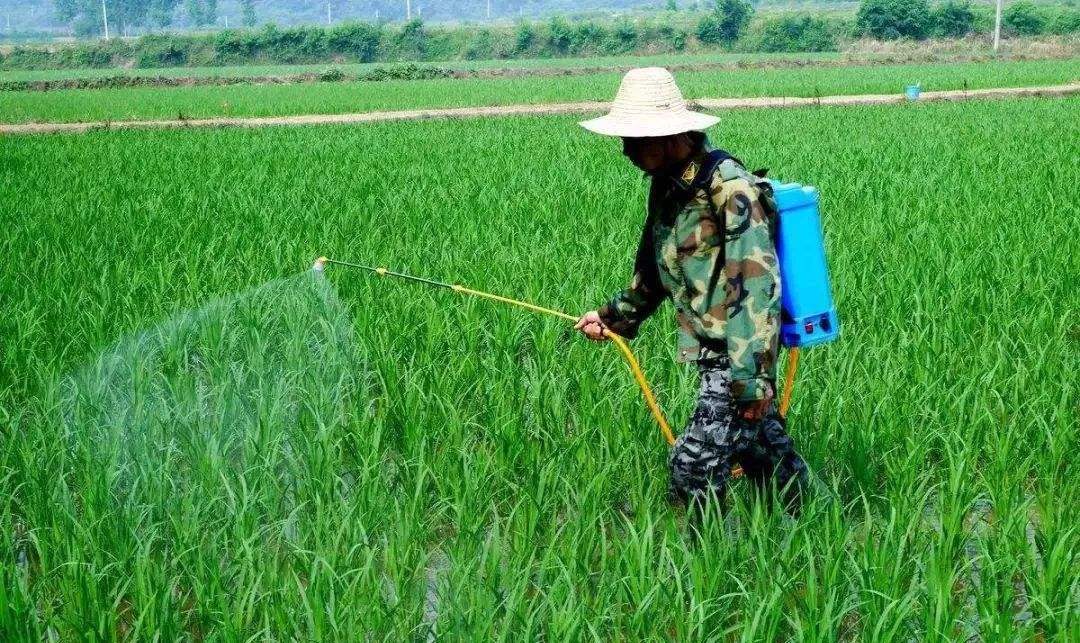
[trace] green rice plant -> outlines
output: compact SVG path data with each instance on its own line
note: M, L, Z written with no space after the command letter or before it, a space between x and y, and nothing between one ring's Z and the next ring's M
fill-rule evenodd
M334 114L386 110L488 106L610 100L620 81L621 73L605 72L573 76L538 76L357 82L171 87L138 87L0 92L0 122L70 122L192 118ZM809 97L882 93L899 95L907 84L921 83L924 90L952 90L1061 84L1078 80L1076 59L1058 60L1009 60L985 62L794 68L684 71L676 75L688 98L779 96Z
M360 260L579 312L603 300L627 279L647 185L619 156L618 143L588 136L569 118L527 118L292 129L110 132L3 140L1 252L11 268L0 273L0 417L0 639L283 639L561 639L916 640L1077 638L1078 478L1076 468L1076 293L1070 281L1078 248L1075 148L1080 100L1071 99L726 113L713 134L715 142L778 177L819 186L843 335L838 343L805 353L791 412L791 431L814 471L817 485L799 518L772 511L742 483L734 483L728 512L706 517L700 538L689 537L682 512L666 502L666 449L618 355L579 339L561 322L363 274L331 270L322 283L299 274L320 254ZM673 363L673 315L664 308L634 344L667 412L678 425L693 404L694 373Z

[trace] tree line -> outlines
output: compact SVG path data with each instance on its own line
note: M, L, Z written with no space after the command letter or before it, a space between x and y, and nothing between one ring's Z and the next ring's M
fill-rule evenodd
M905 39L920 40L935 36L948 37L959 37L988 29L989 8L984 5L976 7L968 0L946 0L933 6L926 0L863 0L858 9L854 26L856 34L884 40ZM1072 33L1080 30L1080 10L1073 4L1057 6L1037 5L1029 0L1009 2L1003 11L1002 24L1007 33L1026 36L1050 33Z
M214 25L218 22L218 0L52 0L57 17L60 21L70 24L75 34L81 36L98 35L103 33L106 20L113 33L126 33L129 28L147 28L164 29L173 26L178 13L185 16L189 24L199 27ZM256 26L257 20L254 0L239 0L242 22L246 26Z

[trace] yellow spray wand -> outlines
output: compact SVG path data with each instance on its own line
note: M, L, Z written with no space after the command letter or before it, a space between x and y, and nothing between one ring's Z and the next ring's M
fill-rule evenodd
M337 265L365 270L381 276L390 276L445 289L523 308L576 323L578 318L560 311L539 306L530 303L472 289L460 285L441 282L396 272L380 267L374 267L320 257L313 266L314 272L322 273L327 265ZM675 437L647 381L638 361L623 337L605 328L604 333L619 350L627 363L644 397L648 407L669 446L675 444ZM789 359L784 395L781 405L781 414L786 416L798 356L797 349L793 349ZM741 470L737 470L732 473L736 477L741 474Z

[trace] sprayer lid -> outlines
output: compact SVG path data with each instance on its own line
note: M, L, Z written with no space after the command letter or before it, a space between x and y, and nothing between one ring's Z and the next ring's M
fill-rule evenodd
M797 183L781 183L777 181L772 181L774 191L774 195L778 208L781 212L786 210L795 209L805 206L816 204L819 199L819 194L817 189L811 186L807 186Z

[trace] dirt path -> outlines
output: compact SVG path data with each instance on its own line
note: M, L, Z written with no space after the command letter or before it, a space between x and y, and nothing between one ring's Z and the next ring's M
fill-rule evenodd
M0 134L81 133L94 130L123 129L161 129L193 127L256 127L362 123L412 120L518 116L579 115L593 114L605 111L610 105L605 102L570 103L384 111L344 114L233 118L223 117L199 119L64 123L40 123L0 124ZM895 94L814 97L775 97L700 99L692 102L699 108L709 110L775 108L807 106L846 106L905 103L904 95ZM986 100L1025 97L1048 97L1067 96L1080 93L1080 82L1052 86L923 92L919 102L943 101Z

